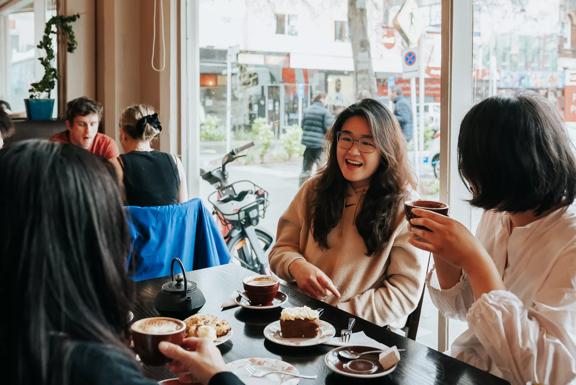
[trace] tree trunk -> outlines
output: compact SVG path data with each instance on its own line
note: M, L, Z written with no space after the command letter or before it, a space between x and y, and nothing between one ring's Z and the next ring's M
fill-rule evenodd
M377 96L376 80L372 64L370 43L368 38L367 17L366 12L367 0L348 0L348 24L350 40L352 48L354 67L355 71L354 76L355 97Z

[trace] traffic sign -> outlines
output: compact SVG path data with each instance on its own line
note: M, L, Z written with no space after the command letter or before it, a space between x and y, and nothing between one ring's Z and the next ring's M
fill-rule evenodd
M385 26L384 28L383 26L383 32L382 36L383 44L386 49L393 49L396 44L396 33L394 29L395 28Z
M418 5L415 0L406 0L396 15L393 21L394 26L396 27L408 45L416 45L417 42L425 28L425 22L419 10Z
M411 75L409 74L417 75L419 68L419 56L417 52L414 48L409 48L404 51L402 56L403 70L403 75Z

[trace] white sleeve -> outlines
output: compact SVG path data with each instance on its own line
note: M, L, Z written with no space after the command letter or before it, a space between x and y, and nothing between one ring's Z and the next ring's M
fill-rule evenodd
M434 268L428 275L426 282L430 296L434 304L441 313L446 317L465 321L468 310L474 301L474 298L472 289L466 275L462 274L460 281L452 287L444 290L440 288Z
M543 384L576 384L576 253L569 253L566 257L559 260L535 298L533 303L528 309L516 295L508 291L492 291L481 296L472 306L467 317L470 329L484 347L493 362L507 378L521 384L531 381Z

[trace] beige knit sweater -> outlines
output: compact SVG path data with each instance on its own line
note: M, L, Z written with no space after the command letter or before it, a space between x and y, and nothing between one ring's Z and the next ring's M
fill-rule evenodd
M416 308L423 287L426 264L415 248L408 243L409 234L402 209L399 213L398 224L382 253L366 257L366 246L354 224L355 216L360 210L366 188L354 190L350 186L341 222L328 234L328 249L322 250L313 237L311 229L312 221L310 206L318 178L313 178L303 185L278 223L276 242L269 255L271 270L280 277L289 281L293 280L289 272L289 264L302 257L319 268L330 277L341 294L340 300L331 294L325 301L336 306L343 310L382 326L387 325L402 327L408 314Z

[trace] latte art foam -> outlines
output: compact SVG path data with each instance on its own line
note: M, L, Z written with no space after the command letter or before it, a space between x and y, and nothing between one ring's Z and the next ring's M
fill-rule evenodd
M173 333L182 329L182 325L178 323L169 320L163 319L154 319L152 320L145 320L133 326L135 330L145 334L153 334L158 335L165 334L169 334Z

